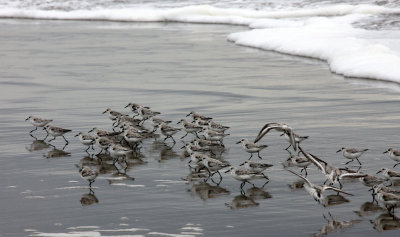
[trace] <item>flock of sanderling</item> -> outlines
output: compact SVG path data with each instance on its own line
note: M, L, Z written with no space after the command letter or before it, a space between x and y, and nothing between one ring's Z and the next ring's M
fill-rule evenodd
M340 168L332 165L312 154L303 150L300 143L309 137L296 134L292 128L286 124L277 122L265 124L253 142L243 139L237 142L242 144L243 149L251 155L248 159L237 168L220 158L225 146L223 142L224 137L229 135L226 131L229 127L216 123L211 118L192 111L177 123L184 127L171 126L172 122L157 117L160 113L135 103L130 103L124 108L129 108L133 112L132 116L110 109L103 111L113 122L113 131L107 131L96 128L91 129L88 133L92 133L93 135L80 132L75 135L86 148L86 153L90 149L94 150L94 144L101 150L95 155L100 159L100 153L106 153L113 158L113 164L124 162L128 159L137 158L144 140L159 137L158 130L165 137L164 142L170 139L174 146L176 142L173 136L182 130L186 134L180 138L182 139L191 134L193 140L185 142L184 149L185 157L190 157L188 165L198 177L204 179L205 182L211 181L219 185L223 178L220 172L223 170L241 183L240 187L242 194L246 182L254 185L251 180L264 178L266 181L264 185L270 181L264 171L273 165L251 161L253 154L257 153L258 158L262 159L259 152L268 146L256 143L272 130L280 132L290 142L286 150L291 147L296 152L298 151L297 155L292 155L283 163L286 167L295 166L301 168L300 174L288 169L288 171L304 180L304 188L318 203L325 205L323 192L328 190L348 195L353 195L342 189L343 185L341 181L345 178L358 178L366 187L371 187L373 202L380 202L394 217L394 209L400 205L400 192L392 187L400 180L400 173L386 168L379 169L376 173L382 173L384 178L346 168ZM30 133L42 127L47 133L46 140L49 135L54 137L47 142L52 141L61 136L67 146L68 140L63 136L73 130L48 125L54 120L30 116L26 120L36 127ZM336 152L343 152L343 157L349 159L346 165L356 160L361 167L361 163L359 159L368 149L360 149L343 147ZM312 164L326 176L326 181L321 185L314 184L306 178L308 174L307 169ZM89 189L98 175L98 171L87 166L81 166L79 170L81 177L89 182ZM397 162L393 168L400 164L400 150L389 148L383 153L388 153L390 158ZM144 124L151 120L152 130ZM217 183L213 178L217 173L219 178ZM191 121L186 120L190 115Z

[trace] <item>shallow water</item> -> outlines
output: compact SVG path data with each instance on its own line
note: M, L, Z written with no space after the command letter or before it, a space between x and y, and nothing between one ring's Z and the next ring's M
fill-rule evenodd
M178 139L183 133L176 134L177 144L170 150L161 140L145 140L142 151L143 161L131 160L125 176L117 173L112 166L103 166L101 174L93 185L95 194L90 196L86 181L80 178L76 165L91 161L84 152L84 148L73 135L80 131L86 132L94 127L111 129L111 122L102 112L108 107L128 113L123 107L131 101L150 106L154 110L162 112L162 117L176 122L192 110L211 116L218 122L231 126L230 135L224 141L227 149L221 157L236 166L249 157L236 142L243 138L253 139L266 122L282 121L291 125L299 134L311 136L302 147L335 165L341 165L345 160L335 151L344 145L370 149L361 159L363 172L374 173L381 167L392 167L394 162L381 153L389 147L396 147L399 115L396 107L400 99L397 85L364 80L352 80L332 74L323 62L236 46L225 39L229 33L239 31L242 27L216 25L176 24L152 24L64 21L31 21L1 20L2 34L0 39L1 65L1 79L0 147L2 151L0 169L2 211L0 215L0 236L222 236L266 236L307 236L320 234L328 223L329 213L339 221L348 221L347 226L333 229L337 236L375 236L379 228L373 226L385 212L374 212L360 218L356 213L364 203L372 201L367 187L358 182L345 182L344 189L356 195L344 197L350 202L328 207L319 206L304 190L289 188L298 178L283 170L281 163L288 157L287 142L276 133L267 134L260 142L270 146L261 153L265 162L275 165L267 173L271 180L264 188L255 190L246 185L247 197L240 196L239 182L224 174L220 185L183 181L189 173L186 159L182 158L182 142ZM32 127L23 120L30 114L54 119L54 125L72 129L73 133L65 136L71 142L63 149L64 141L58 138L50 144L37 141L28 134ZM308 176L311 181L320 184L326 179L312 166ZM400 231L383 231L382 236L396 236ZM32 132L39 140L45 136L44 130ZM258 179L255 184L259 187L265 182ZM240 208L244 201L247 208ZM258 191L255 197L249 193Z

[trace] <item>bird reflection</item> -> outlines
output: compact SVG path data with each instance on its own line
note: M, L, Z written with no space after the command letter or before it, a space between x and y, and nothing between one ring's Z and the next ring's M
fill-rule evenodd
M98 198L96 197L94 192L90 188L90 192L86 194L83 194L80 200L80 202L82 206L86 206L94 204L99 202Z
M261 188L255 187L253 187L248 189L244 192L246 196L255 200L266 199L272 198L272 196L267 192Z
M297 191L295 190L303 189L304 187L304 185L305 181L301 179L300 179L296 181L291 184L288 184L288 186L291 190L292 191Z
M327 206L331 206L338 205L349 202L350 201L341 195L333 194L332 195L328 195L324 197L321 201L321 204L326 207Z
M161 161L169 160L180 156L173 150L171 149L173 148L166 145L160 152L160 156L158 160L158 162L163 162Z
M339 230L346 228L352 227L354 224L359 223L362 221L360 220L340 221L339 221L330 214L332 213L329 213L329 217L331 218L327 218L324 214L323 216L324 218L327 222L327 224L323 226L319 232L314 234L313 236L317 237L320 236L324 236L328 234L336 232Z
M208 177L208 173L205 172L205 170L190 170L190 173L184 178L181 179L190 182L192 182L200 180L203 180L207 178Z
M38 151L49 148L49 147L53 145L51 145L47 143L43 140L39 140L37 139L33 141L29 146L29 147L27 146L26 148L29 152Z
M224 204L234 210L236 209L249 208L259 206L259 203L255 202L255 200L254 199L243 194L242 194L235 196L233 200L229 203Z
M381 232L391 230L395 230L400 229L400 220L398 217L391 215L387 213L385 213L380 215L374 220L369 221L373 224L373 228L379 232Z
M212 185L208 183L202 181L198 183L193 183L192 187L187 191L193 195L197 195L204 201L206 201L211 198L216 198L220 196L229 194L230 192L227 190L217 185Z
M65 150L60 150L54 147L52 151L51 149L45 156L44 154L44 157L49 158L55 158L66 157L70 157L71 155L71 153L69 152L63 151Z
M375 214L377 212L381 212L387 210L372 202L364 202L360 207L359 211L353 211L360 217L362 217Z

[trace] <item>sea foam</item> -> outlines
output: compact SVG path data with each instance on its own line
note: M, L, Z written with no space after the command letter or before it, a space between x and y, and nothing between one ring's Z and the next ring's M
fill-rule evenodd
M364 4L354 5L343 4L304 8L292 8L275 10L271 9L258 10L241 8L222 8L206 5L202 5L167 8L160 8L139 6L135 7L79 9L67 11L19 8L12 7L0 9L0 18L48 19L57 20L94 20L132 22L181 22L243 25L253 29L228 35L228 40L240 45L275 51L288 54L316 58L326 61L333 72L350 77L367 78L391 81L400 83L400 39L395 31L385 31L385 37L381 36L382 32L375 30L365 30L352 26L358 21L365 21L374 16L384 15L395 15L400 13L400 8L390 8L382 6Z

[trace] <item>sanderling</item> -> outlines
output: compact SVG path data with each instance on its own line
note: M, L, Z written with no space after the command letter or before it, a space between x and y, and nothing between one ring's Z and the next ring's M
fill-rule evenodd
M118 119L122 117L124 115L121 113L116 111L109 108L107 108L103 113L103 114L107 114L110 119L110 120L114 121L113 126L117 123L118 123Z
M395 171L393 171L387 168L383 168L376 173L382 173L383 176L391 181L391 183L393 186L395 182L400 180L400 173Z
M268 176L266 176L263 172L268 168L274 166L270 164L269 164L253 162L249 161L246 161L239 166L241 166L243 165L245 169L246 169L252 172L263 175L267 180L269 180Z
M203 128L209 128L209 122L204 120L198 119L196 119L192 122L195 124L202 127Z
M130 143L129 144L133 143L135 148L136 146L137 148L138 143L142 141L142 140L146 138L143 134L139 133L134 130L125 130L123 134L123 136L126 142Z
M207 129L209 128L203 128L202 130L206 139L206 140L213 141L218 141L223 147L223 143L222 141L224 137L230 135L230 134L221 133L211 130Z
M140 106L137 110L138 114L142 117L143 121L144 121L151 118L152 117L156 116L157 115L162 114L159 112L153 111L147 107Z
M366 176L360 178L360 180L365 186L370 187L375 186L373 185L378 185L386 181L386 179L372 175L367 174Z
M176 128L166 125L168 124L163 123L160 125L157 126L161 126L161 133L165 136L164 141L165 141L169 138L171 138L172 139L174 143L176 143L175 139L172 136L177 133L182 129L180 128Z
M197 145L195 145L191 143L186 143L181 149L185 148L185 149L188 154L194 153L192 152L203 153L211 151L212 150L206 147L202 147Z
M81 132L79 132L79 133L75 135L75 137L79 137L80 142L84 145L88 146L88 147L85 151L87 152L88 151L91 146L92 150L94 150L93 145L95 143L95 139L94 137L87 134L85 134Z
M79 172L80 172L81 177L86 180L89 181L89 187L91 188L92 183L93 183L98 175L98 172L94 170L87 166L83 166L85 167L80 168Z
M66 129L59 127L48 125L45 126L45 127L51 136L53 136L53 139L50 139L49 142L54 140L57 138L55 137L61 136L63 137L67 145L69 143L64 136L64 134L73 131L69 129Z
M249 142L248 139L242 138L244 139L242 139L235 144L243 143L242 144L242 146L246 152L250 153L252 155L247 159L250 160L255 152L258 156L261 160L262 158L259 153L262 150L267 147L269 146L267 145L261 145L257 143Z
M389 187L387 187L382 183L380 184L374 185L370 190L370 191L372 190L374 194L378 193L378 192L382 191L387 193L400 194L400 191L397 190Z
M389 153L389 157L393 160L397 162L393 167L393 168L400 164L400 150L396 150L392 148L390 148L386 151L382 153L386 154L384 153Z
M304 140L308 139L309 136L301 136L295 133L293 133L297 146ZM290 137L287 132L286 134L285 132L280 136L285 136L285 139L290 143ZM289 145L285 150L288 150L292 145L290 144Z
M112 143L113 145L113 141L110 139L106 137L96 137L95 139L95 143L99 148L100 146L101 150L97 155L101 153L102 151L107 149Z
M381 186L378 185L373 187L374 191L374 194L376 194L378 200L383 203L383 205L387 208L388 212L392 215L394 215L394 208L400 205L400 196L397 195L392 193L388 193L384 191L383 190Z
M294 132L293 133L293 129L286 124L278 122L272 122L274 123L269 123L265 124L258 134L254 142L257 142L270 131L273 130L275 130L286 133L289 137L290 143L295 151L297 150L297 149Z
M240 186L240 188L242 191L245 184L245 183L249 183L253 185L253 186L255 185L248 180L252 180L257 174L256 172L249 171L251 170L237 168L232 166L229 170L225 171L225 173L227 173L229 172L233 178L237 180L242 182Z
M200 160L202 160L204 158L212 158L210 157L205 154L192 151L192 152L189 153L190 157L190 159L188 163L189 163L193 162L194 164L198 164Z
M127 108L129 107L131 110L135 115L135 116L138 115L138 111L137 111L140 107L142 105L140 105L136 103L131 102L129 103L124 107ZM149 109L151 108L148 107L144 107Z
M97 135L95 136L102 137L109 137L118 135L122 132L111 132L104 130L99 129L95 127L89 131L87 132L89 133L93 132Z
M168 124L172 122L173 121L166 120L159 118L155 117L151 117L151 120L153 124L153 129L154 127L153 131L154 133L157 129L157 127L163 123Z
M299 177L305 181L304 186L304 187L306 190L314 199L316 201L319 203L324 199L323 194L324 191L326 190L330 190L343 193L349 195L354 195L339 189L331 186L325 185L320 186L312 183L306 178L290 170L287 170L290 172L294 174Z
M181 119L177 124L179 124L183 122L184 129L186 133L185 135L180 138L182 139L188 135L190 133L196 135L197 138L199 138L197 132L201 131L202 129L202 127L195 124L189 122L185 119Z
M212 119L211 117L204 116L199 114L199 113L192 111L190 113L185 116L188 117L190 116L194 119L192 120L196 120L199 119L204 121L208 121Z
M31 130L30 133L31 133L39 128L37 127L44 127L49 123L53 121L52 119L45 119L34 116L30 116L24 120L26 121L30 120L29 121L34 127L35 125L35 129ZM43 128L44 130L46 129L44 128Z
M217 147L221 145L218 142L212 141L201 139L195 139L193 142L195 145L206 148L211 149L214 147Z
M220 170L229 166L230 166L228 162L224 162L219 160L207 157L202 157L200 161L199 159L199 163L203 164L209 173L209 177L211 177L216 173L218 173L222 181L222 177L219 171Z
M355 158L361 166L361 163L358 158L364 153L367 151L368 151L368 149L364 149L360 150L361 149L351 148L343 147L337 151L337 153L343 151L343 156L348 159L350 159L350 161L346 162L345 165L346 165L351 162L354 161Z
M125 157L129 154L133 152L132 149L123 146L119 144L110 144L107 150L109 150L108 151L112 157L116 159L116 158L121 157Z
M299 147L301 153L315 165L327 178L325 182L325 184L328 180L333 184L339 183L341 189L343 185L342 185L341 181L340 183L341 179L345 177L358 178L362 177L367 176L367 174L359 173L355 171L348 169L344 169L335 167L320 159L314 155L303 151L301 147Z
M311 164L311 161L305 157L301 157L296 155L291 155L287 160L287 161L296 166L302 168L300 172L301 173L302 173L304 169L305 173L305 177L307 177L308 174L307 171L308 166Z
M222 124L217 123L213 121L209 121L208 124L209 129L210 129L214 131L223 133L230 128L230 127L222 125Z

